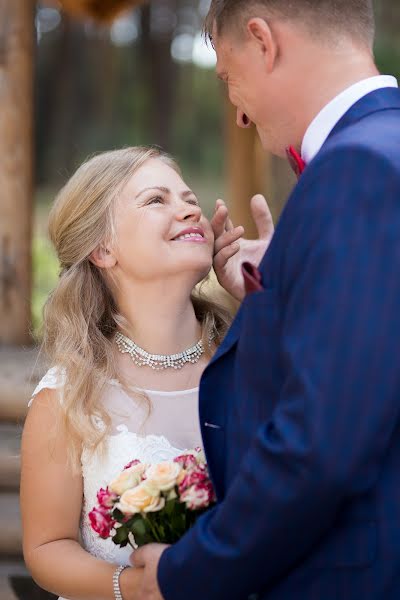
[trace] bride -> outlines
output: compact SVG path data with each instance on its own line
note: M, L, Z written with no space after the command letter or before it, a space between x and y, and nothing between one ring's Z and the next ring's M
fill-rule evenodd
M35 390L24 428L22 449L21 503L23 523L23 547L26 564L40 586L64 598L82 600L137 600L139 571L128 566L130 550L117 548L110 540L103 540L91 530L88 514L96 502L96 492L107 485L132 458L154 463L178 455L181 451L201 444L197 410L199 381L202 372L229 325L229 314L194 291L195 286L206 277L212 265L214 237L211 225L203 215L196 196L186 185L175 162L157 149L136 147L101 154L84 163L61 191L51 211L49 229L61 266L59 282L46 303L44 314L44 347L52 366ZM243 233L239 228L230 238Z

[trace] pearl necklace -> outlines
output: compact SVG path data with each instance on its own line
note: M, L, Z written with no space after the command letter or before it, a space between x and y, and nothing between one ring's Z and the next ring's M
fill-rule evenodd
M197 363L204 352L202 340L200 340L192 347L180 353L171 355L160 355L150 354L130 339L118 331L115 336L115 341L120 352L129 354L135 365L140 366L148 366L154 370L161 370L169 368L180 369L187 363Z

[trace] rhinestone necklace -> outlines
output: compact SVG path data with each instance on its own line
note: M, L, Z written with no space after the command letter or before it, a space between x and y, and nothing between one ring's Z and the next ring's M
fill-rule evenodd
M187 363L197 363L204 352L202 340L200 340L192 347L180 353L171 355L160 355L150 354L121 333L117 332L115 336L115 341L120 352L129 354L135 365L140 366L148 366L154 370L161 370L169 368L180 369Z

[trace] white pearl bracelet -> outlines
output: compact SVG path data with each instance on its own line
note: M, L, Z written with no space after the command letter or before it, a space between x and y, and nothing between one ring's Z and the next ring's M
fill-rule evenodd
M127 566L119 566L115 571L113 575L113 588L115 599L116 600L123 600L119 584L120 573L121 574L123 570L127 568Z

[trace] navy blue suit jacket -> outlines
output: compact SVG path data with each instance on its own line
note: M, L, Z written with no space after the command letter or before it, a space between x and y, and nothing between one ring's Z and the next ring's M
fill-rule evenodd
M312 163L307 167L283 211L272 242L260 266L264 290L250 294L244 300L230 331L203 375L200 392L200 413L205 449L219 501L180 542L166 551L161 559L157 577L166 600L243 600L251 597L272 600L400 600L400 90L387 88L366 95L341 119Z

